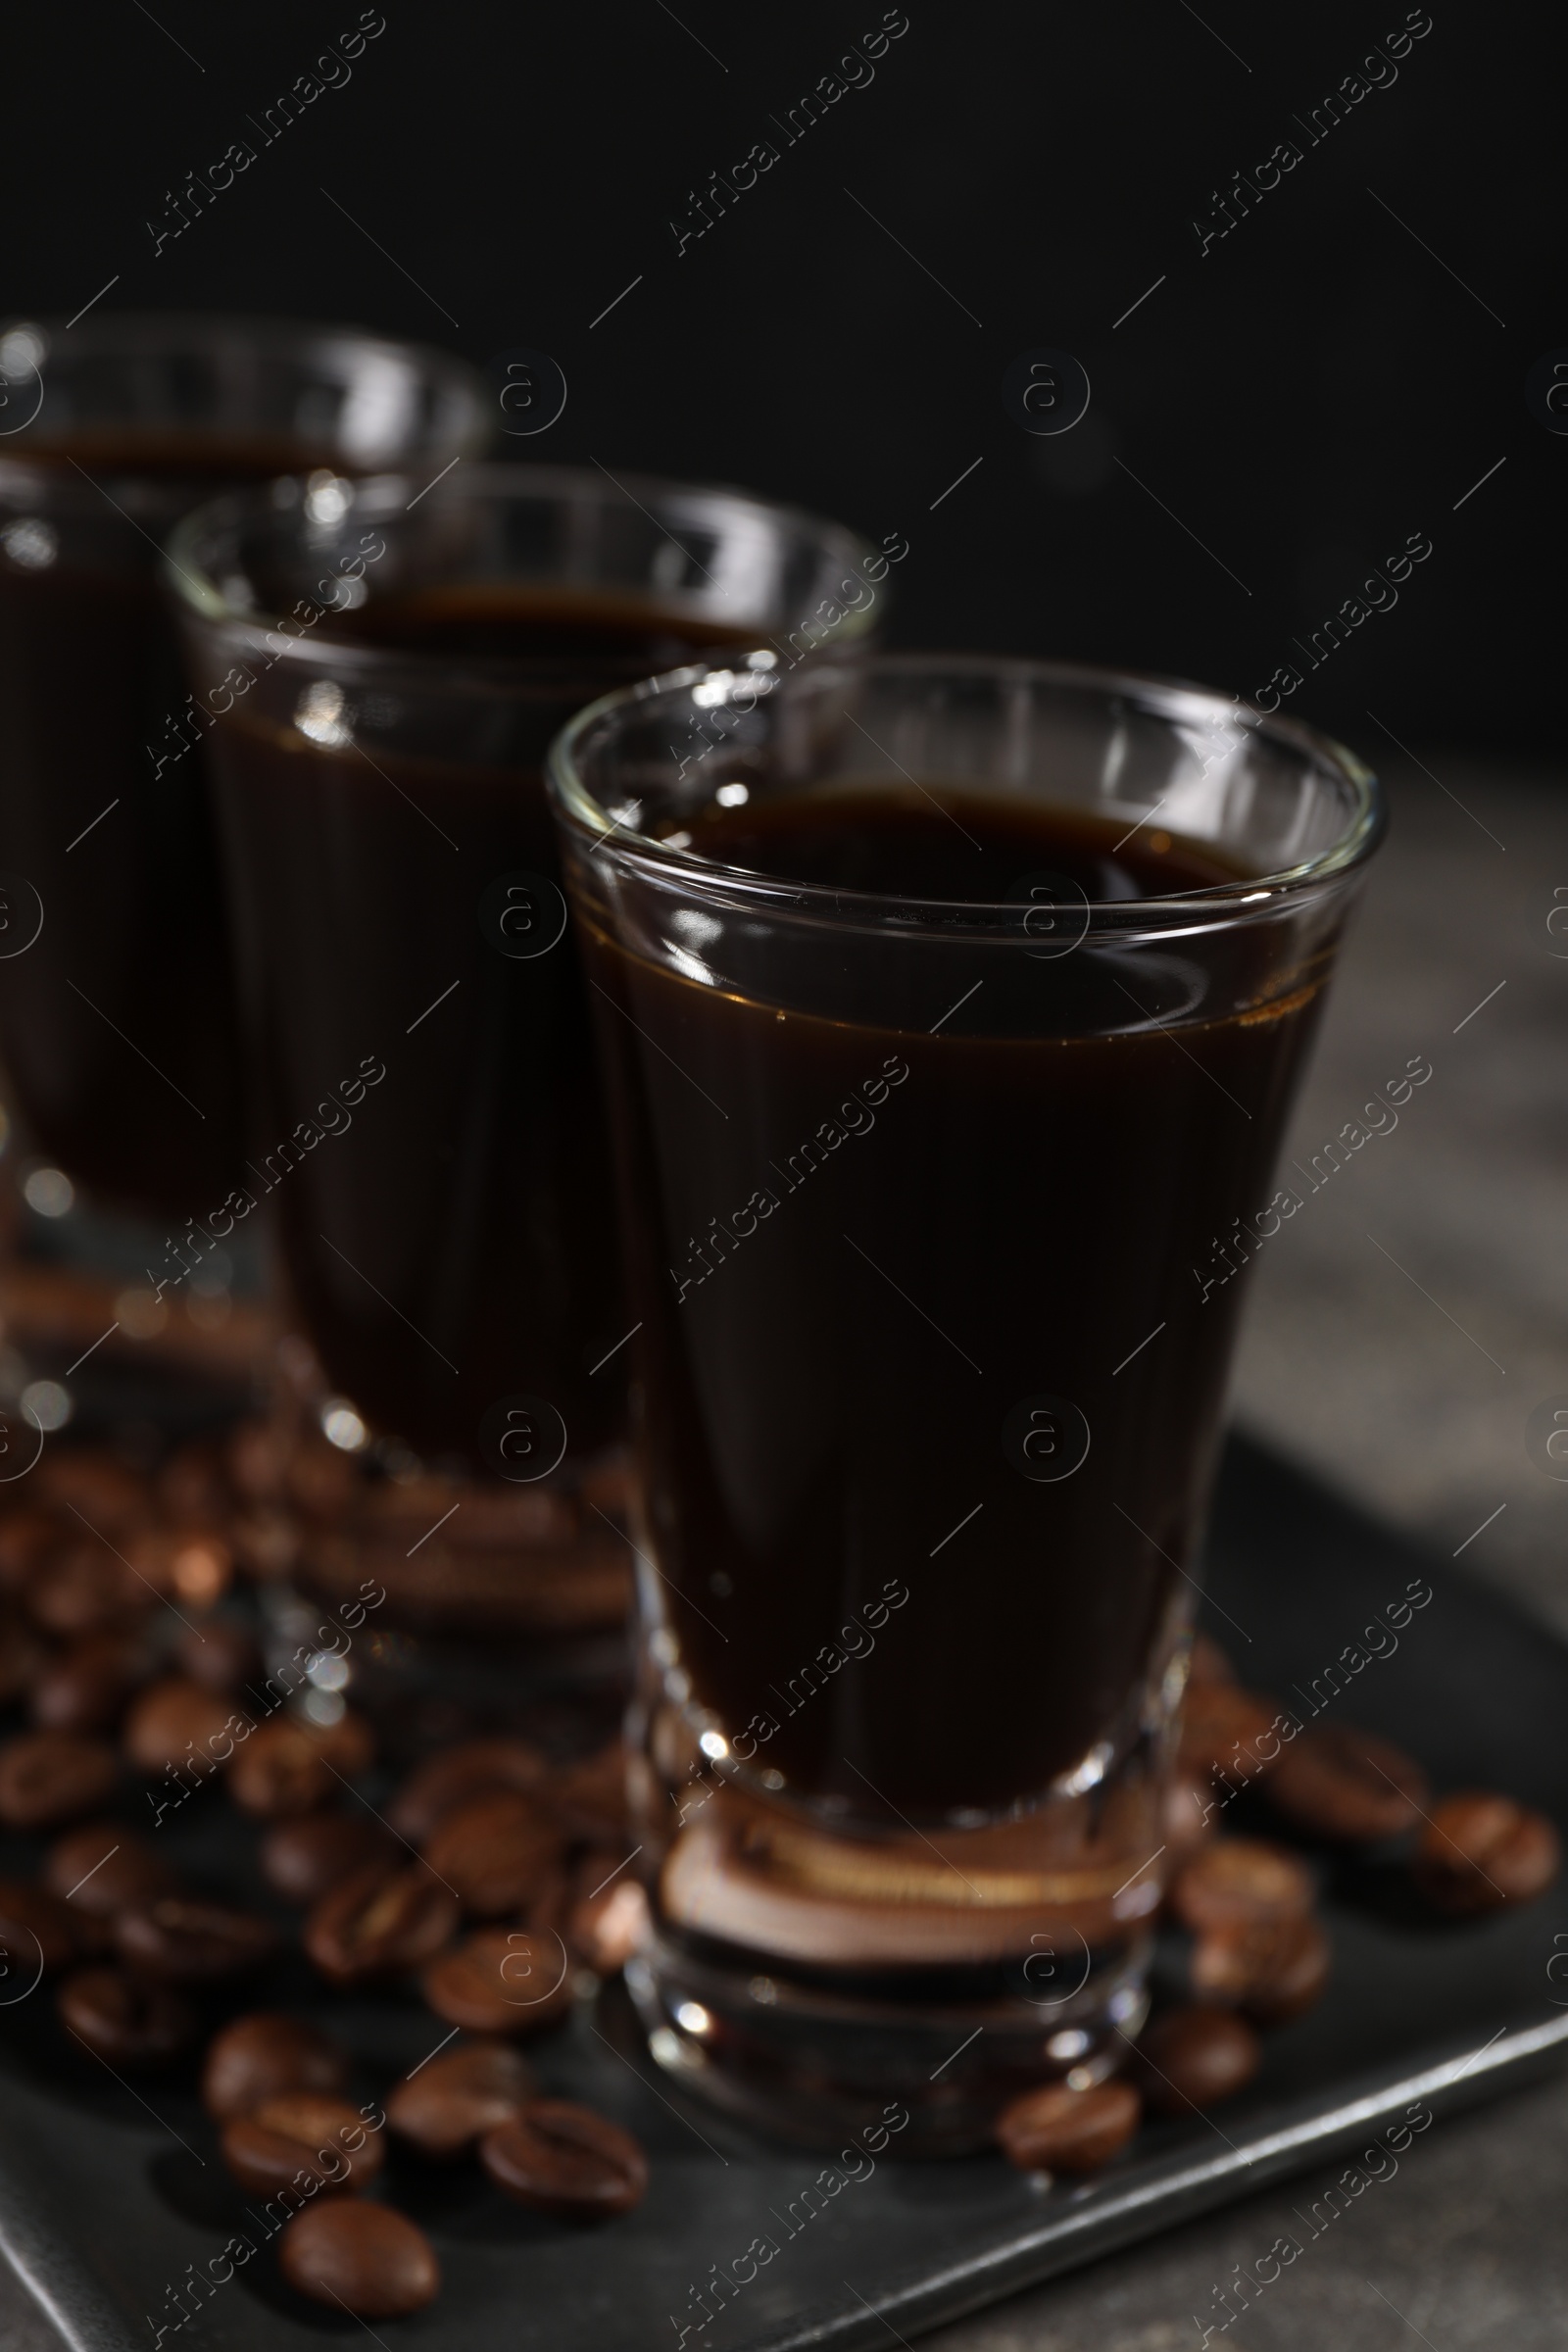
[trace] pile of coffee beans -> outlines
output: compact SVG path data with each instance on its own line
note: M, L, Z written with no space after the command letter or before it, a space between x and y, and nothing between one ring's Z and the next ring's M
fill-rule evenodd
M454 1740L386 1786L385 1739L329 1686L269 1670L242 1587L293 1571L306 1518L278 1468L270 1430L247 1425L224 1443L183 1446L154 1475L91 1446L49 1449L17 1497L0 1503L0 1699L16 1727L0 1735L0 1828L34 1840L35 1869L0 1882L0 1939L16 1970L31 1964L49 1981L58 2023L79 2047L130 2080L195 2060L224 2165L245 2194L294 2216L275 2234L281 2273L299 2291L368 2321L416 2310L439 2291L439 2264L417 2224L383 2200L390 2143L426 2162L465 2163L522 2207L585 2222L626 2213L646 2192L647 2161L634 2139L605 2116L545 2094L516 2046L562 2025L580 1990L620 1967L645 1927L646 1899L627 1866L624 1752L590 1718L557 1706L545 1741L501 1732ZM435 2053L362 2104L349 2050L303 2017L254 2006L270 1980L304 1956L330 2010L333 1993L382 1987L428 2004ZM233 1804L231 1839L276 1901L268 1909L185 1881L158 1829L214 1786ZM322 1525L364 1504L370 1486L346 1457L306 1448L289 1466ZM360 1580L361 1606L331 1619L376 1640L376 1584Z
M998 2119L997 2140L1009 2161L1029 2172L1079 2176L1100 2168L1132 2140L1146 2112L1174 2117L1205 2112L1246 2086L1262 2062L1259 2029L1282 2026L1313 2007L1327 1984L1331 1964L1330 1941L1314 1911L1319 1882L1312 1858L1324 1850L1392 1846L1421 1899L1436 1912L1459 1918L1533 1899L1552 1884L1562 1860L1556 1830L1545 1817L1500 1794L1471 1790L1434 1799L1422 1767L1390 1742L1341 1720L1298 1726L1267 1697L1240 1687L1220 1647L1201 1635L1194 1642L1177 1760L1167 1798L1163 1915L1181 1997L1153 2009L1125 2077L1077 2087L1056 2081L1018 2096ZM1254 1788L1281 1830L1308 1850L1263 1837L1220 1834L1220 1819L1234 1798Z

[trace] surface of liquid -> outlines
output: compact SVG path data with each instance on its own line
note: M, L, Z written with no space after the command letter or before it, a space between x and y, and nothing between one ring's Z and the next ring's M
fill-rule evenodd
M680 820L695 855L833 887L1021 906L1016 938L820 935L809 982L706 915L692 927L708 981L653 965L589 928L589 969L615 1007L600 1024L615 1071L645 1475L669 1660L697 1720L718 1730L751 1786L885 1826L997 1820L1057 1786L1088 1790L1131 1743L1179 1608L1211 1476L1240 1283L1215 1245L1268 1203L1274 1155L1329 953L1282 984L1268 946L1229 934L1224 949L1032 942L1024 916L1043 875L1054 906L1210 889L1241 870L1209 847L1012 796L896 784L813 792Z
M540 763L551 735L586 699L693 646L658 608L605 601L601 630L593 600L463 582L374 601L332 632L422 655L472 656L500 672L454 701L426 707L418 751L369 730L339 744L239 705L210 739L241 931L247 1032L264 1108L250 1186L276 1206L291 1291L330 1381L376 1427L426 1454L485 1463L478 1428L493 1405L521 1394L555 1407L573 1457L587 1456L623 1429L626 1358L612 1353L626 1332L608 1144L579 952L566 918ZM273 1151L368 1056L387 1071L341 1126L302 1158ZM520 873L544 885L528 902L544 952L514 956L500 950L485 894Z

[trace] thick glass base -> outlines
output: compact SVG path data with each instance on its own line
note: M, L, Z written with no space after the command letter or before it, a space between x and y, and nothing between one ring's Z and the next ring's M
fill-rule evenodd
M740 1952L699 1951L658 1931L628 1967L626 1981L655 2058L689 2090L770 2135L823 2148L885 2129L890 2156L959 2156L989 2145L1001 2108L1020 2092L1056 2079L1082 2087L1112 2073L1125 2058L1146 2015L1147 1937L1092 1962L1078 1991L1047 2004L998 1983L983 1990L975 1971L884 1972L879 1979L809 1980L774 1965L762 1974Z

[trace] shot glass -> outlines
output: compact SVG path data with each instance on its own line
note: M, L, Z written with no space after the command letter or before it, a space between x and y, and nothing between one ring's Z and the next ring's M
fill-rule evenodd
M0 328L0 723L6 747L6 789L0 797L0 1040L11 1095L35 1147L102 1203L183 1227L243 1175L242 1074L230 953L201 759L202 719L192 707L158 576L161 544L181 515L224 486L317 466L343 471L442 466L489 438L486 387L460 360L350 329L239 318L104 313L75 321L13 321Z
M432 490L411 476L282 484L215 504L174 534L169 578L182 608L196 705L204 713L240 956L247 1057L257 1080L253 1143L231 1214L274 1219L290 1311L321 1365L318 1417L328 1436L397 1474L382 1499L428 1495L427 1518L387 1534L383 1583L421 1624L514 1622L520 1609L566 1622L578 1604L623 1617L629 1554L601 1508L571 1499L625 1437L625 1311L599 1076L542 773L549 739L587 699L707 647L758 648L781 670L820 641L858 640L880 618L889 564L847 530L731 492L513 465L462 467ZM532 1592L517 1544L529 1531L578 1572ZM404 1556L461 1492L465 1507L426 1544ZM450 1490L409 1483L413 1467L457 1478Z
M1004 2099L1053 2076L1082 2086L1117 2066L1143 2019L1150 1933L1169 1865L1162 1805L1187 1668L1198 1558L1246 1269L1301 1205L1273 1173L1281 1133L1346 918L1383 823L1372 776L1335 744L1195 687L1062 665L909 654L776 672L696 667L609 698L577 716L552 749L550 775L612 1105L627 1280L638 1483L640 1677L630 1743L654 1933L628 1975L656 2057L700 2092L777 2132L823 2139L900 2101L913 2149L957 2151L984 2141Z

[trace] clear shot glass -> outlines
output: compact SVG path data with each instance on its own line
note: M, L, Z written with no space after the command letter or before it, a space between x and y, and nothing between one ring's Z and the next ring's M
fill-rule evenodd
M1123 2060L1144 2017L1148 1943L1175 1844L1162 1811L1188 1660L1195 1575L1246 1268L1298 1210L1273 1162L1344 924L1383 822L1375 781L1351 756L1307 730L1185 685L1059 665L908 654L776 672L695 667L609 698L577 716L552 749L550 775L615 1132L638 1463L640 1680L630 1738L654 1931L629 1979L656 2056L699 2091L782 2133L822 2139L901 2102L911 2114L906 2146L955 2151L983 2142L1004 2100L1041 2080L1096 2081Z
M274 1216L290 1306L325 1372L324 1424L507 1496L506 1480L541 1503L624 1440L626 1331L608 1144L581 964L567 915L542 767L549 739L586 700L706 647L759 648L780 672L823 641L857 641L880 619L888 564L845 529L735 493L554 467L462 466L429 493L416 477L299 481L214 504L174 534L168 576L182 607L195 707L203 713L240 956L247 1057L257 1080L254 1130L238 1211ZM454 1548L482 1519L471 1488L463 1515L411 1563L388 1561L399 1592L416 1583L431 1614L466 1589ZM616 1549L614 1592L623 1612L625 1548L589 1515L588 1528Z
M74 322L14 320L0 327L0 733L5 745L5 790L0 796L0 1042L11 1095L32 1144L102 1203L182 1226L243 1175L242 1074L230 953L196 719L158 577L161 544L180 516L223 487L297 469L438 468L490 437L485 384L458 359L344 328L236 317L101 312Z

